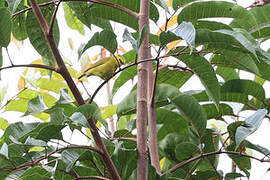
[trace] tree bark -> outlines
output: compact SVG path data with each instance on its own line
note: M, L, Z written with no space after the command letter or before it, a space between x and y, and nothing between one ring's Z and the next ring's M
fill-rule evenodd
M147 180L148 174L148 164L147 141L147 103L148 81L148 76L149 66L151 66L151 62L145 62L138 65L138 78L137 101L137 119L136 123L137 129L137 147L138 151L137 168L137 180ZM138 62L142 60L146 59L150 57L149 38L149 12L150 0L141 0L140 4L139 21L139 31L141 32L144 26L148 26L148 32L146 33L138 52Z

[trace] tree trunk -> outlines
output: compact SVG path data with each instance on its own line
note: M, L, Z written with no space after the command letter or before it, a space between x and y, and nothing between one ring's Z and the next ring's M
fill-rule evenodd
M148 76L149 66L151 66L151 62L145 62L138 65L138 78L137 101L137 119L136 123L137 129L137 147L138 151L137 168L137 180L147 180L148 174L148 164L147 141L147 98L148 80ZM144 26L148 26L148 32L146 33L138 52L138 62L142 60L146 59L150 57L149 38L149 12L150 0L141 0L140 4L139 21L139 31L141 32Z

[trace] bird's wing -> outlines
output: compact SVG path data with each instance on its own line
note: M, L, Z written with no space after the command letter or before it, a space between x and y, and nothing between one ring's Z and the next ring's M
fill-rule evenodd
M108 59L111 57L106 57L108 58L103 58L97 62L93 64L88 68L85 70L83 71L85 72L89 71L89 70L104 64L111 59Z

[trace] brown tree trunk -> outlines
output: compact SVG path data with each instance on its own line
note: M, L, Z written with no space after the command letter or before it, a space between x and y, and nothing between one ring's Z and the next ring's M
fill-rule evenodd
M138 78L137 101L137 119L136 123L137 129L137 147L138 151L137 168L137 180L147 180L148 174L148 164L147 141L147 105L148 73L149 67L152 63L146 62L138 64ZM139 21L139 31L141 32L144 26L149 26L149 12L150 0L141 0L140 4ZM149 33L146 33L138 52L138 62L142 60L146 59L150 57L149 38ZM148 30L149 32L149 27Z

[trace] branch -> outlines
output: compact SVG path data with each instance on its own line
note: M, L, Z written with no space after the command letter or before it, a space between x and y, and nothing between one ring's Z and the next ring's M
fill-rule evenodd
M29 161L25 163L24 164L17 167L9 168L0 168L0 171L8 171L21 170L27 168L31 166L37 165L40 161L47 159L47 158L52 156L54 154L60 151L71 149L85 149L90 150L96 152L100 154L104 154L103 153L99 148L88 146L68 146L66 147L60 148L51 152L50 153L45 155L42 157L38 158L34 160Z
M52 16L49 27L49 31L48 34L51 35L53 34L53 29L54 23L56 16L57 12L62 1L63 0L59 0L58 4L57 4Z
M99 0L63 0L63 2L75 1L78 2L91 2L104 5L120 10L132 16L136 19L138 19L138 13L135 12L127 8L120 5L105 1ZM52 1L44 3L38 4L38 6L43 7L41 6L46 6L56 3L54 2L59 2L62 0L54 0L56 1ZM13 17L32 9L32 7L28 7L30 8L26 8L17 12L12 15Z
M21 67L36 68L46 69L49 70L59 73L59 70L58 69L53 67L40 64L23 64L21 65L16 65L8 66L0 68L0 71L7 69Z
M226 154L237 155L237 156L250 158L261 162L270 162L269 158L268 160L261 159L245 154L239 152L229 151L216 151L214 152L204 153L194 157L182 162L175 165L175 166L163 173L163 175L166 174L171 173L184 166L187 165L187 164L199 159L202 158L213 155L222 154Z

